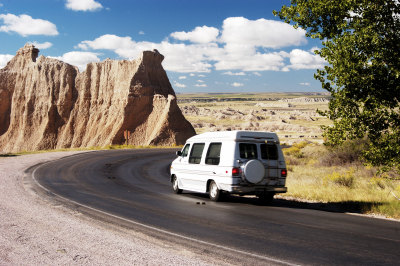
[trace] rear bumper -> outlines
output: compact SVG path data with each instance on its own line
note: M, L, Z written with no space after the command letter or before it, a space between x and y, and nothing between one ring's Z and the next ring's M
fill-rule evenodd
M247 186L233 185L235 186L231 186L221 187L223 191L227 192L231 194L242 194L255 195L273 193L286 193L287 191L287 187L283 186L256 186L258 185L252 186Z

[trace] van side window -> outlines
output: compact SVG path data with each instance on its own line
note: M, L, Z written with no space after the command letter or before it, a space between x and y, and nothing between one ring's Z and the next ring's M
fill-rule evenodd
M220 161L220 155L222 143L211 143L208 149L207 156L206 154L205 164L218 165Z
M240 143L239 146L240 153L240 157L244 159L257 159L258 157L257 150L257 146L256 144L244 143Z
M182 151L182 155L180 156L184 157L187 157L190 146L190 144L187 144Z
M277 160L278 158L278 153L276 145L272 145L262 144L260 145L261 153L261 158L264 159L273 160Z
M199 164L201 160L201 159L205 144L203 143L195 143L192 148L189 159L189 163L195 164Z

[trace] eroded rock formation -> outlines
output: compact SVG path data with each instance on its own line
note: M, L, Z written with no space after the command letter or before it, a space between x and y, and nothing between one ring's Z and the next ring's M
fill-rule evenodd
M185 119L176 103L176 96L161 63L164 58L157 50L142 52L137 59L131 61L107 59L99 63L89 63L85 71L79 74L78 68L58 60L41 56L37 58L39 51L32 45L27 44L17 52L16 56L0 71L0 152L17 152L23 150L34 150L77 147L104 146L110 144L124 144L124 130L131 131L128 143L132 145L162 145L181 144L196 133L190 123Z

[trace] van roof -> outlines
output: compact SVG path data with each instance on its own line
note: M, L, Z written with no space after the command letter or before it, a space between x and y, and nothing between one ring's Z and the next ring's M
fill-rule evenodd
M219 131L215 132L209 132L197 135L192 137L187 140L187 142L208 141L224 141L228 140L233 141L252 141L250 140L260 141L265 142L263 141L279 142L279 139L276 133L271 132L255 131Z

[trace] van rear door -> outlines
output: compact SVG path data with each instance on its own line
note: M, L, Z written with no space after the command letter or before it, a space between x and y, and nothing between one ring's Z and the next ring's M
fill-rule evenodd
M265 165L267 165L266 170L266 178L269 178L269 185L273 185L277 183L279 180L279 166L278 162L279 158L278 147L274 144L270 144L266 143L264 144L260 144L261 160L264 164Z

